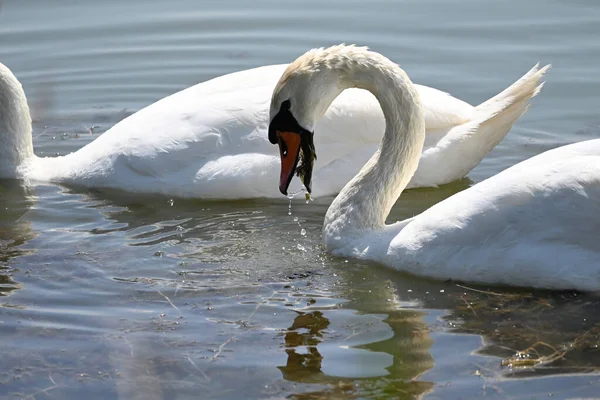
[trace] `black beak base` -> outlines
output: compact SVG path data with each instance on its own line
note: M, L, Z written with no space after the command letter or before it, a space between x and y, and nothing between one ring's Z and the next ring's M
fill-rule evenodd
M292 132L300 135L300 144L299 153L296 158L294 166L296 173L300 178L306 189L310 194L312 189L311 182L314 163L316 159L316 153L314 143L314 133L303 128L297 121L290 110L291 104L288 99L282 103L279 111L270 123L268 131L268 138L271 144L279 144L281 153L285 153L281 147L286 145L280 141L278 132ZM280 191L286 195L293 174L290 174L287 184L280 185Z

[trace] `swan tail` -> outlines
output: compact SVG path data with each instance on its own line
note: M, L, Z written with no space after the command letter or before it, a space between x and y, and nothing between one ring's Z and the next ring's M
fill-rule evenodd
M533 68L517 81L500 93L476 107L473 120L478 126L471 139L471 151L478 164L484 156L503 140L517 120L526 113L530 106L530 100L540 92L545 82L541 81L551 65L540 68L538 63Z
M540 68L538 63L522 77L503 91L495 96L475 107L475 113L474 118L483 122L492 119L497 116L502 116L504 120L512 120L511 124L524 114L527 110L529 106L529 100L537 95L541 90L545 82L540 82L543 77L551 66L550 64Z
M455 126L438 142L429 148L425 149L420 161L418 169L408 187L429 186L436 186L449 183L463 178L482 161L485 156L499 143L503 140L514 124L529 108L530 100L539 93L545 83L540 81L551 66L547 65L541 68L536 64L533 68L517 81L500 93L477 106L471 119L463 124Z

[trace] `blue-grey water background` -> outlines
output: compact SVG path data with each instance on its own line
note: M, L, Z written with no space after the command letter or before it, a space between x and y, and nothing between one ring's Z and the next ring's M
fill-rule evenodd
M415 278L376 265L329 257L320 246L320 226L330 198L320 198L308 205L298 199L288 217L288 200L209 202L91 191L76 192L53 184L24 189L19 181L1 181L0 194L0 398L172 399L337 398L519 399L593 397L600 393L598 338L598 298L591 295L463 286ZM463 181L437 189L413 190L402 196L389 217L394 221L420 212L436 202L541 151L564 144L597 137L600 132L600 3L594 0L536 0L268 1L158 1L4 0L0 9L0 61L8 65L22 82L33 110L35 151L39 155L67 154L85 145L121 119L160 98L212 77L261 65L289 62L309 48L345 42L367 45L402 65L415 82L435 87L477 105L512 83L537 62L553 64L543 91L505 140ZM537 343L540 352L565 356L533 368L510 368L501 361Z

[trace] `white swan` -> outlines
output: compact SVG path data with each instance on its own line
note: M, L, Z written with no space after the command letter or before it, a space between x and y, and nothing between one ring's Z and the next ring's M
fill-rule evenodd
M310 51L291 64L280 80L272 97L270 130L277 136L281 148L282 168L280 190L285 193L290 159L297 157L295 144L299 138L301 151L312 151L305 144L324 110L335 97L346 88L357 87L371 91L379 100L386 119L386 128L380 147L362 169L341 191L327 211L323 229L324 246L333 254L373 260L394 268L427 277L485 283L557 289L600 290L600 140L591 140L550 150L518 164L435 205L419 215L391 225L385 225L385 218L416 170L425 138L423 111L418 92L403 70L383 56L363 48L338 46ZM308 164L300 169L310 173ZM501 113L493 118L505 118Z
M120 122L85 147L64 157L40 158L33 154L30 114L22 87L8 68L0 64L0 177L19 178L29 181L53 182L88 187L105 187L143 193L157 193L183 197L227 198L275 197L280 195L271 183L275 176L274 167L279 162L277 152L267 141L268 107L273 88L287 65L268 66L223 76L197 85L160 100ZM436 89L420 86L419 90L425 102L429 144L411 186L434 186L462 178L506 135L513 123L526 109L529 101L540 89L540 80L546 69L536 66L515 84L478 107L473 107ZM323 195L337 193L376 149L384 126L384 119L377 102L369 92L356 90L347 92L335 102L318 126L319 159L315 166L315 174L318 178L318 192ZM490 116L502 112L506 105L515 103L515 110L499 123L488 122ZM343 133L346 139L342 144L337 138Z

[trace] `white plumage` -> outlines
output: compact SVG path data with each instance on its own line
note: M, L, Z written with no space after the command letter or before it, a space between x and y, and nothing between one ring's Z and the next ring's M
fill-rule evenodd
M385 218L417 167L425 137L424 109L419 98L421 93L398 66L379 54L350 45L309 51L291 66L273 94L272 109L286 99L297 106L292 111L300 126L308 130L315 119L315 110L327 108L327 101L348 87L360 87L370 90L379 100L387 121L397 121L386 126L381 146L356 176L344 187L328 209L323 229L323 238L326 249L336 255L373 260L394 268L427 277L484 283L557 289L600 290L600 140L591 140L554 149L533 157L442 201L416 216L391 225L385 225ZM502 111L491 116L486 123L497 124L510 119L505 116L518 111L517 103L506 104ZM331 93L316 99L310 92L311 82L320 82L321 91ZM293 69L299 65L313 65L312 69Z
M227 198L276 197L280 195L274 183L279 163L277 149L267 141L268 107L271 94L286 65L267 66L226 75L194 86L160 100L121 121L94 141L77 151L64 157L40 158L34 155L31 140L31 122L25 96L20 84L8 68L0 64L0 176L20 178L30 182L53 182L79 186L112 188L141 193L156 193L182 197ZM536 66L521 79L503 92L476 108L443 92L424 86L418 86L424 106L428 136L420 167L409 187L433 186L448 183L466 176L507 133L516 119L526 110L529 101L541 88L540 81L547 67L540 69ZM334 102L316 128L316 144L319 151L314 173L315 192L325 196L337 193L377 148L385 124L379 105L370 93L360 90L348 90ZM489 122L490 116L500 113L511 103L515 110L496 122Z

